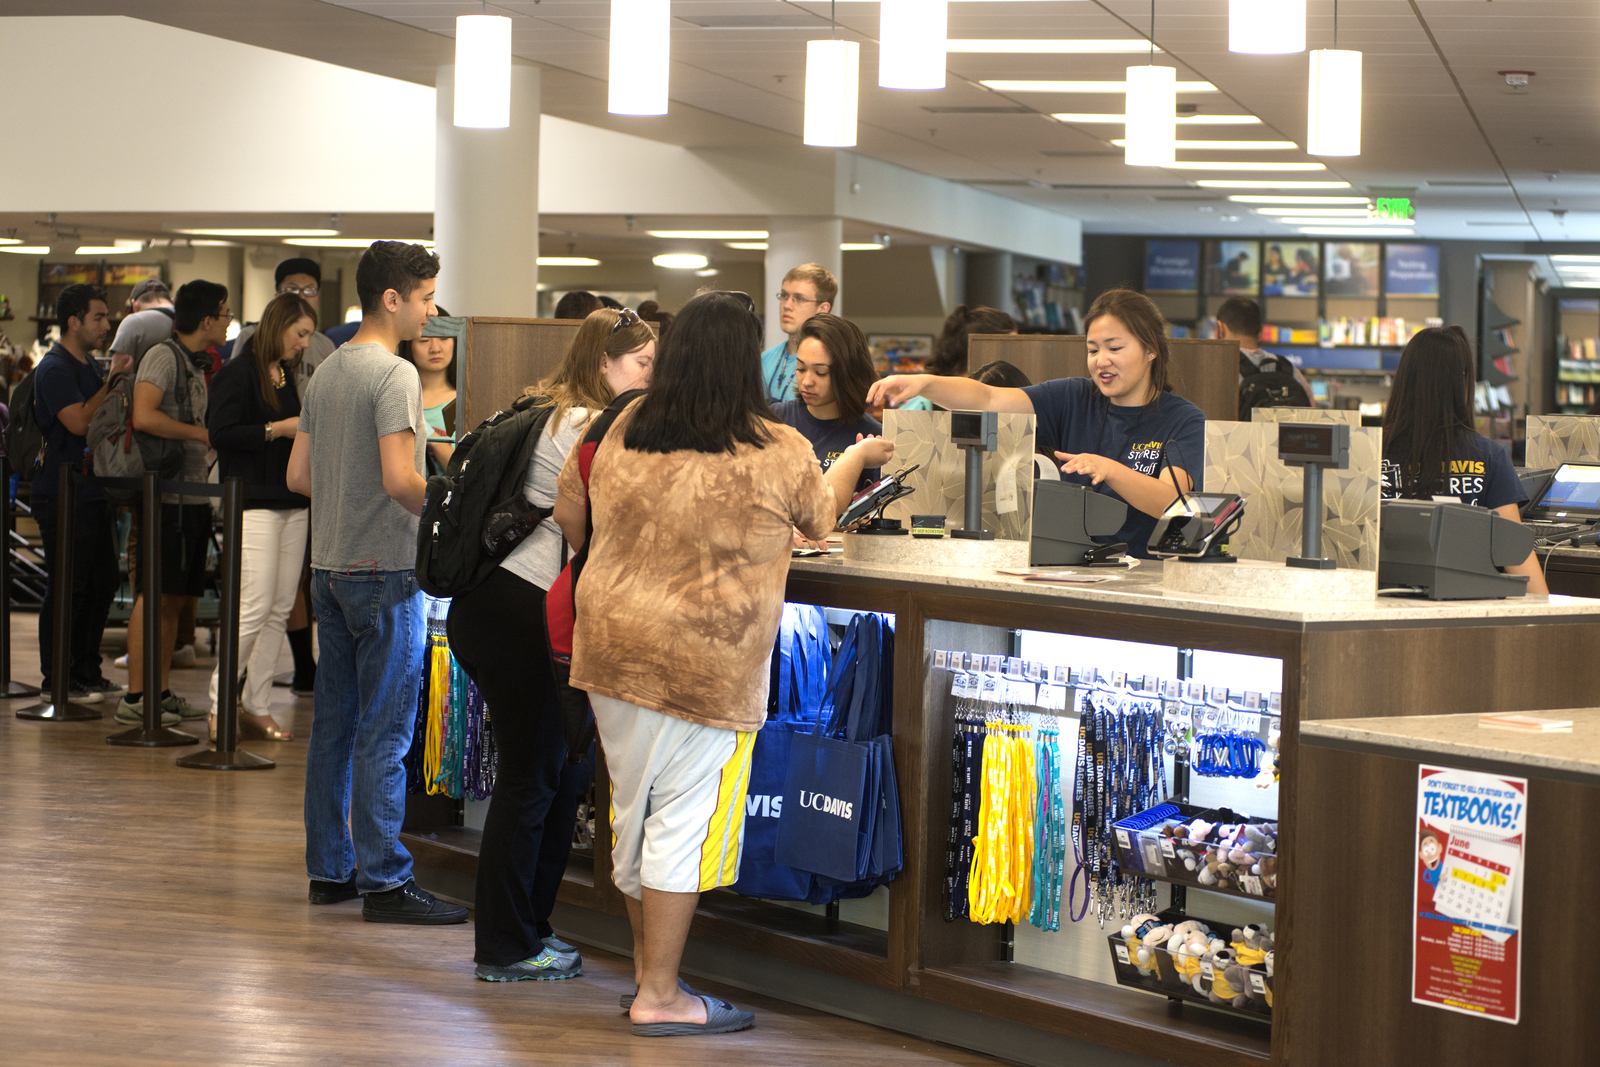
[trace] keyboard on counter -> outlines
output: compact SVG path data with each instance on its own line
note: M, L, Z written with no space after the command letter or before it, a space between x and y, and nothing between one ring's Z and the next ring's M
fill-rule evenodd
M1594 528L1592 523L1557 523L1534 521L1528 521L1524 523L1538 541L1562 540L1574 534L1588 532Z

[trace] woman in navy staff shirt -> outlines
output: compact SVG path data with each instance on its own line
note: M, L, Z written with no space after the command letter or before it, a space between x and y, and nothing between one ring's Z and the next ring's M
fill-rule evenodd
M1127 543L1129 554L1149 558L1148 543L1157 519L1178 495L1175 485L1185 492L1201 489L1204 457L1204 415L1196 405L1173 394L1168 380L1170 356L1165 320L1150 298L1129 289L1105 291L1094 303L1086 316L1088 377L1058 379L1020 389L991 387L969 379L915 375L895 376L876 382L867 400L895 405L919 395L952 410L986 410L1037 415L1036 446L1057 456L1066 480L1092 486L1130 505L1127 523L1111 540Z
M1461 326L1425 328L1411 338L1401 356L1383 421L1383 497L1428 500L1443 496L1496 511L1501 517L1520 522L1520 509L1528 500L1506 449L1477 433L1471 412L1477 378L1471 343ZM1507 573L1528 575L1527 593L1548 595L1548 587L1533 551L1524 562L1504 568Z

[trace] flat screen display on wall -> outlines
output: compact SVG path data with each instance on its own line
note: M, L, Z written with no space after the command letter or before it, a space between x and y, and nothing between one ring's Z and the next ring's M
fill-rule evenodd
M1381 246L1376 243L1339 243L1329 242L1326 246L1326 259L1323 276L1327 295L1332 296L1377 296L1379 291L1379 267Z
M1255 296L1259 291L1261 276L1261 245L1255 241L1207 241L1206 289L1208 293Z
M1262 294L1268 296L1284 296L1313 297L1318 295L1320 268L1319 245L1314 242L1267 241L1263 245L1263 260L1261 268Z
M1385 290L1389 296L1412 296L1435 297L1439 296L1439 247L1434 245L1402 244L1389 243L1385 247Z
M1198 291L1200 266L1200 243L1196 241L1145 241L1145 291L1161 293L1194 293Z

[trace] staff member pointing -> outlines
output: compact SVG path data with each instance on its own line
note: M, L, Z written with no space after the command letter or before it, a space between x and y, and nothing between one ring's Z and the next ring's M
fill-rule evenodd
M1056 455L1066 480L1092 486L1130 505L1128 520L1111 541L1125 542L1131 555L1149 558L1147 545L1157 519L1178 495L1174 483L1185 492L1201 488L1204 456L1204 414L1191 402L1172 394L1168 379L1170 354L1163 315L1145 295L1119 288L1102 293L1087 315L1087 378L1062 378L1021 389L991 387L970 379L924 375L893 376L876 382L868 393L868 402L897 406L918 395L953 410L983 410L1037 415L1037 446Z

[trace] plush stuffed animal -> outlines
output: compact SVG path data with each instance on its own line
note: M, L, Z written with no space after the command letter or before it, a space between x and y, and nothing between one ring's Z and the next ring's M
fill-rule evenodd
M1202 958L1201 976L1196 986L1213 1004L1223 1004L1240 1009L1249 1001L1246 969L1240 966L1233 951L1225 947L1211 947ZM1204 975L1209 963L1210 977Z
M1270 935L1259 925L1251 924L1241 928L1234 928L1231 947L1239 964L1245 967L1253 967L1263 964L1267 950L1271 944Z
M1134 915L1130 922L1122 927L1121 934L1130 954L1130 959L1142 975L1153 976L1157 974L1157 960L1156 949L1167 941L1174 927L1163 922L1159 917L1146 913Z
M1206 992L1201 986L1201 959L1208 952L1226 947L1222 941L1212 936L1208 928L1198 923L1197 927L1188 931L1181 944L1174 944L1177 938L1169 938L1169 953L1179 980L1189 985L1198 993Z

